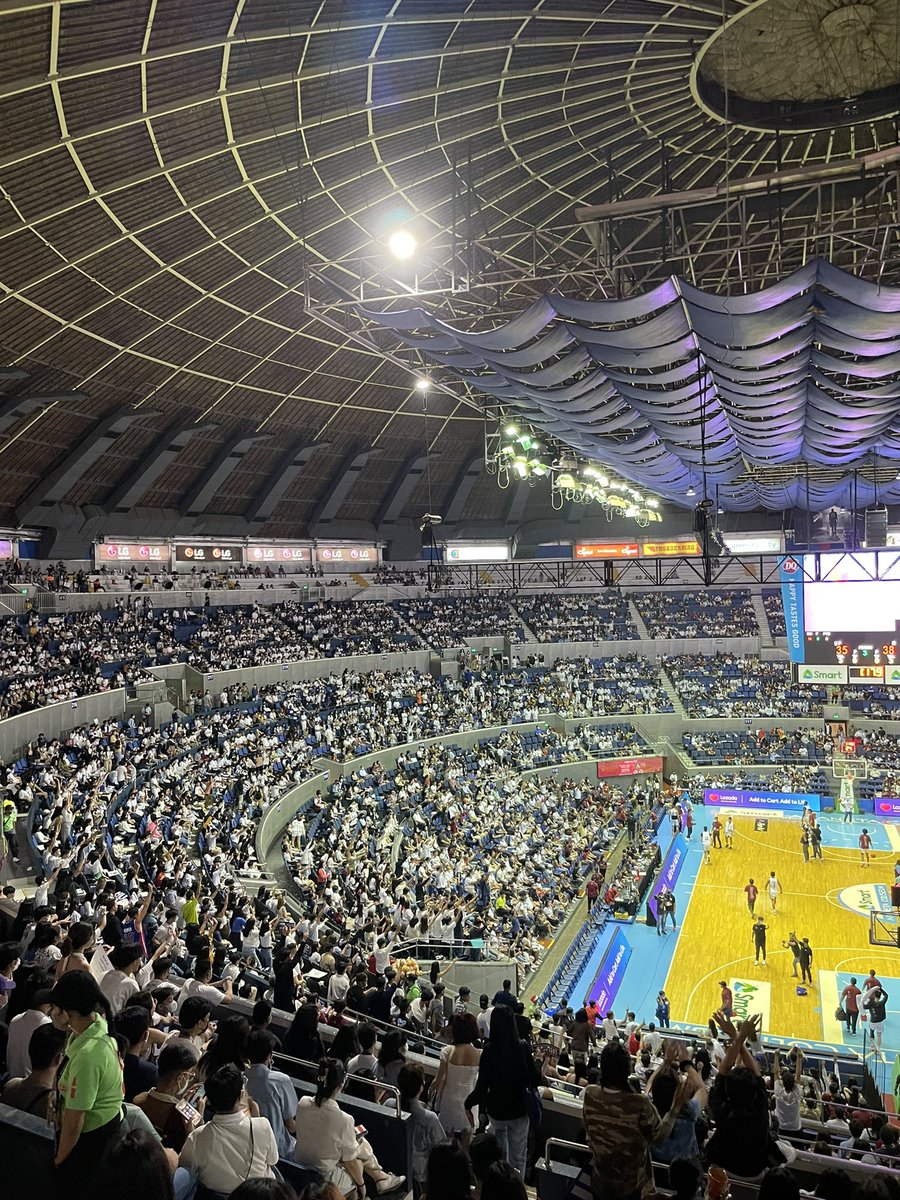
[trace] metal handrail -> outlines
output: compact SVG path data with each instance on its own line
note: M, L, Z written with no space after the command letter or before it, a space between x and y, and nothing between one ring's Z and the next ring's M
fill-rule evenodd
M582 1151L589 1156L592 1154L589 1146L583 1143L578 1143L559 1138L551 1137L546 1140L544 1147L544 1157L548 1165L553 1161L549 1153L551 1147L560 1147L573 1150Z
M370 1086L375 1090L392 1095L395 1102L395 1107L391 1114L392 1119L402 1120L403 1114L401 1107L400 1091L396 1086L355 1074L347 1073L345 1080ZM304 1067L309 1068L318 1073L319 1067L318 1063L294 1057L281 1051L275 1051L274 1057L278 1059Z

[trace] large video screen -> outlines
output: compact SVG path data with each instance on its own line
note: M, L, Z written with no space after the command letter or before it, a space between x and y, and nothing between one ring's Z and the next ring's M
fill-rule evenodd
M820 562L821 581L810 582L808 578L803 583L805 662L868 666L897 663L897 648L900 643L900 578L872 579L870 573L876 556L822 555ZM881 563L882 574L894 574L894 570L885 570L888 562ZM893 565L896 555L881 555Z

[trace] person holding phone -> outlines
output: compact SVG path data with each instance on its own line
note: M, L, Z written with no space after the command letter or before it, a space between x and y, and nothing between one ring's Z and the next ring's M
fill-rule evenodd
M298 1104L295 1121L296 1135L294 1160L307 1168L320 1173L353 1200L365 1200L365 1175L374 1181L378 1195L393 1191L404 1184L406 1177L393 1175L380 1166L371 1147L365 1138L365 1128L354 1128L353 1118L339 1108L337 1099L346 1079L346 1066L333 1056L320 1059L316 1080L316 1097L302 1096Z
M197 1173L200 1183L209 1190L228 1194L249 1178L274 1178L273 1168L279 1159L278 1147L269 1120L259 1116L257 1107L246 1095L242 1073L235 1064L228 1063L213 1073L205 1082L206 1097L215 1114L208 1123L193 1130L188 1136L179 1156L179 1165Z

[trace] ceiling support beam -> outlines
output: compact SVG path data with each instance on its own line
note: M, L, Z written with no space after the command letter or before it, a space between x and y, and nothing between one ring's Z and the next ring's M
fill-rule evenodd
M366 450L349 455L343 462L324 491L325 498L318 506L309 522L310 531L319 524L327 524L336 518L344 501L371 457L381 453L380 448L373 447Z
M85 393L71 392L72 393L23 395L10 397L0 402L0 433L5 433L21 420L39 411L47 409L60 402L85 400Z
M95 422L76 444L26 495L17 508L17 515L20 521L30 520L41 506L58 502L64 499L74 485L111 447L131 426L139 418L156 416L154 412L129 410L118 408Z
M126 512L135 506L152 488L155 483L197 433L214 429L216 425L200 425L192 423L187 425L176 426L164 432L154 443L143 457L136 474L133 468L128 470L104 502L104 507L109 514Z
M198 516L206 511L207 506L245 456L256 444L269 440L270 434L257 434L248 436L237 436L226 443L179 504L178 508L182 516Z
M427 455L413 455L406 462L398 473L380 509L375 522L377 528L396 523L406 503L425 472L428 460Z
M480 476L484 468L484 458L481 453L469 460L458 476L450 496L446 511L443 515L446 523L455 523L459 521L473 486Z
M245 517L249 523L263 523L271 517L276 507L284 497L297 476L318 451L328 447L331 443L325 442L310 443L302 442L290 449L284 454L270 477L251 502Z

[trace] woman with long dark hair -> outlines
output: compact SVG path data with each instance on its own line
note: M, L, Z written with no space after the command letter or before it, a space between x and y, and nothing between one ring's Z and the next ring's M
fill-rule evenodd
M90 972L90 966L87 956L94 944L95 936L94 926L86 922L76 922L69 926L68 934L61 947L62 956L56 967L56 977L60 978L69 972L75 970Z
M102 1155L118 1132L122 1110L122 1071L115 1042L110 1035L111 1011L93 976L81 971L71 971L56 983L50 995L51 1017L56 1027L70 1032L66 1050L67 1060L58 1080L58 1136L55 1162L59 1193L69 1200L95 1200L94 1173Z
M474 1128L472 1110L477 1105L483 1105L489 1117L489 1131L496 1136L510 1165L525 1179L529 1124L528 1091L539 1087L540 1079L530 1047L519 1036L513 1011L506 1005L496 1005L491 1015L489 1042L482 1053L475 1087L465 1101L470 1123Z
M318 1065L315 1097L302 1096L298 1105L295 1122L297 1131L294 1155L296 1161L309 1169L317 1171L353 1200L365 1200L365 1174L375 1183L377 1194L387 1193L401 1186L406 1180L381 1169L366 1138L357 1135L352 1116L340 1109L336 1099L346 1080L346 1067L336 1058L322 1058Z
M283 1049L285 1054L317 1063L324 1055L324 1046L318 1030L318 1010L315 1004L305 1004L298 1009L284 1038Z
M443 1048L434 1087L434 1105L444 1130L449 1134L462 1134L467 1140L471 1135L472 1127L469 1122L465 1106L466 1097L471 1093L477 1084L478 1070L482 1052L475 1045L479 1038L477 1023L472 1013L454 1015L451 1027L451 1045ZM478 1114L476 1109L472 1116L477 1127Z

